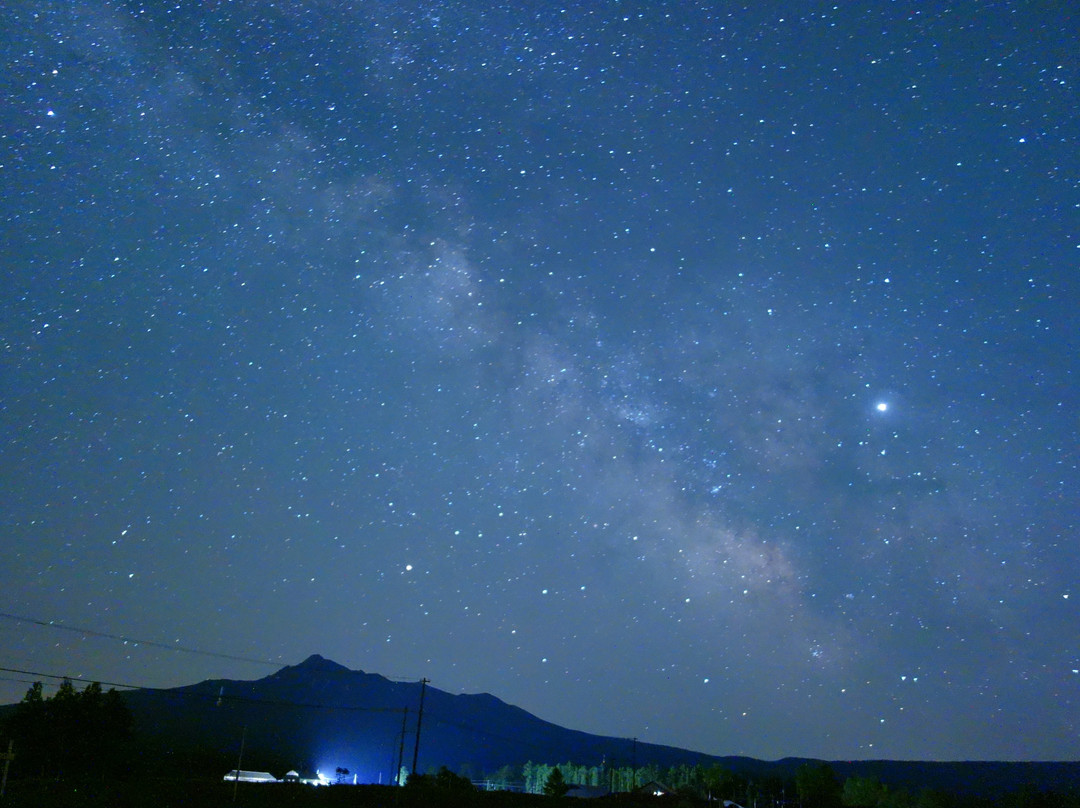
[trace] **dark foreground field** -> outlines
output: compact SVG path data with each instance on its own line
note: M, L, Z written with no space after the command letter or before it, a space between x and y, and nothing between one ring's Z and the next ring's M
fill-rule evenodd
M379 785L314 787L291 784L239 784L234 796L234 785L218 780L177 780L155 779L142 782L96 782L76 784L51 781L26 781L10 783L1 808L233 808L425 808L542 808L567 804L566 800L528 794L497 792L435 793ZM636 803L628 794L599 801L588 801L592 806L615 805L632 808ZM680 801L666 802L662 804L683 805ZM658 806L657 800L648 800L649 805Z

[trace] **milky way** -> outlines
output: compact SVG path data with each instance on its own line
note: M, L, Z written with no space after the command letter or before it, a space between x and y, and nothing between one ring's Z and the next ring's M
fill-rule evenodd
M142 686L173 686L212 677L257 678L316 652L345 665L459 692L487 692L571 728L724 754L836 758L1073 759L1080 757L1077 502L1078 121L1074 22L1020 3L800 5L797 14L696 3L470 4L403 2L14 3L1 12L0 199L5 281L0 303L0 499L5 549L0 574L0 647L8 668ZM34 676L6 673L0 696L17 701ZM91 629L69 632L16 617Z

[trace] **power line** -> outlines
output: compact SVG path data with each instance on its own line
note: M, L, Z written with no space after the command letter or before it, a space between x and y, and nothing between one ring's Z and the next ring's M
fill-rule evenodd
M416 734L413 758L412 763L412 774L415 775L417 771L418 754L420 746L421 730L424 708L424 699L426 691L426 686L429 680L423 677L420 682L421 686L419 708L416 727Z
M47 620L8 613L0 612L0 619L3 619L102 638L116 640L136 645L143 645L166 650L242 662L265 665L277 668L282 667L283 662L203 650L178 644L132 638L124 635L119 635L84 627L71 625L52 620ZM393 682L418 682L417 677L380 674L383 678Z
M312 703L290 702L282 700L256 699L222 694L208 694L185 692L179 689L174 689L87 679L75 676L1 667L0 672L12 673L58 680L66 679L75 683L88 683L94 680L100 685L131 690L143 690L166 693L187 698L276 706L286 706L313 709L338 710L361 712L383 712L396 713L407 712L409 708L374 708L341 706ZM492 740L522 744L528 747L542 748L542 742L530 742L518 736L508 736L472 725L429 714L428 721L462 730L476 736L486 737ZM35 679L16 679L5 677L0 677L4 681L33 684ZM430 680L424 680L420 683L422 688ZM416 681L403 679L400 681L412 683Z
M62 675L14 668L0 667L0 671L8 673L13 673L30 676L64 680L71 682L84 682L89 684L89 681L80 677L73 677L69 675ZM138 686L105 681L93 680L96 684L129 689L166 690L163 688L141 688Z
M157 692L188 698L218 701L226 701L247 704L292 707L310 709L339 710L357 712L390 713L401 713L404 708L383 708L322 704L270 699L259 699L240 696L227 695L222 691L217 694L186 691L182 688L165 688L96 680L87 680L72 676L20 669L0 667L0 672L21 674L30 676L64 680L71 682L77 681L88 684L92 681L100 685L116 688Z
M263 664L279 667L281 663L272 661L213 652L179 645L135 639L92 629L2 612L0 618L104 638L145 645L163 649L257 664ZM320 709L339 709L359 711L390 712L403 712L397 708L336 707L328 705L296 703L281 701L249 699L231 696L222 696L222 700L259 704L268 704L280 706L293 706ZM521 738L502 735L478 727L449 720L436 715L428 718L435 722L499 741L522 742ZM66 679L77 682L86 680L80 677L45 673L0 667L0 671L61 680ZM139 689L162 692L172 692L167 688L163 688L99 681L102 685L133 690ZM413 683L418 682L414 677L379 675L392 682ZM2 679L8 681L33 684L33 680ZM187 697L204 698L201 694L179 693ZM421 681L421 691L428 680Z
M260 659L198 649L176 643L166 643L148 640L142 640L83 627L2 612L0 612L0 618L18 622L77 633L85 635L116 640L129 643L173 651L235 661L279 667L282 663L269 660Z
M218 694L186 691L181 688L164 688L96 680L92 680L103 686L133 690L143 690L162 693L194 699L234 702L240 704L358 712L383 713L402 713L406 721L409 708L380 708L334 705L266 699L258 699L224 694L223 688ZM518 736L508 736L472 725L444 718L437 715L429 716L430 721L494 740L522 744L526 747L543 748L541 741L530 741ZM20 669L0 667L1 672L90 684L88 680L73 676ZM620 740L633 742L636 760L637 738ZM414 754L418 753L420 720L417 721L417 749ZM422 695L428 680L424 679L420 681ZM17 680L0 677L7 681L17 681L33 683L34 680ZM405 734L403 730L401 740L402 748Z
M29 679L8 677L4 677L0 676L0 681L7 682L22 684L33 684L36 680Z

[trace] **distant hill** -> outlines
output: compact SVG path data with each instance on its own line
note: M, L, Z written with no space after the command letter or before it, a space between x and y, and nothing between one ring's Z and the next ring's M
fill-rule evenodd
M422 684L391 681L380 675L352 670L317 655L254 681L213 680L166 690L137 689L121 694L132 711L137 742L133 766L149 772L170 772L180 775L221 774L236 767L243 747L242 769L268 770L282 776L288 769L331 774L343 767L360 782L391 783L400 760L410 769L416 748L416 730ZM808 760L792 758L769 762L742 757L717 757L682 749L584 733L555 725L488 694L454 695L429 686L425 690L418 759L419 771L433 770L443 765L476 778L505 766L534 762L624 766L654 764L660 767L718 763L751 777L791 777ZM997 796L1029 784L1040 790L1080 790L1080 762L1020 763L877 761L834 761L829 763L842 781L850 775L875 776L887 784L916 791L926 788ZM0 708L0 716L13 708Z
M196 750L204 757L237 754L243 737L246 763L261 769L276 764L298 769L333 771L340 766L357 774L360 781L390 782L401 756L410 769L415 748L421 685L417 682L393 682L380 675L351 670L315 654L299 664L254 681L212 680L168 690L136 690L123 694L134 715L137 733L155 748ZM571 761L594 765L603 760L629 766L635 755L633 740L598 736L560 727L487 694L455 695L427 686L425 696L418 761L420 771L444 765L455 770L467 767L478 776L507 764L515 765L530 761ZM711 762L713 757L676 748L638 743L636 752L638 763L653 762L665 766L680 763Z

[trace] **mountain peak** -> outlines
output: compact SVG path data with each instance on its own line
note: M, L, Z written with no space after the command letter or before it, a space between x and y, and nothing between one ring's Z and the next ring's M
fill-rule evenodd
M335 672L333 673L346 672L351 672L348 668L324 657L318 654L312 654L303 661L294 667L308 673L317 672L322 673Z

